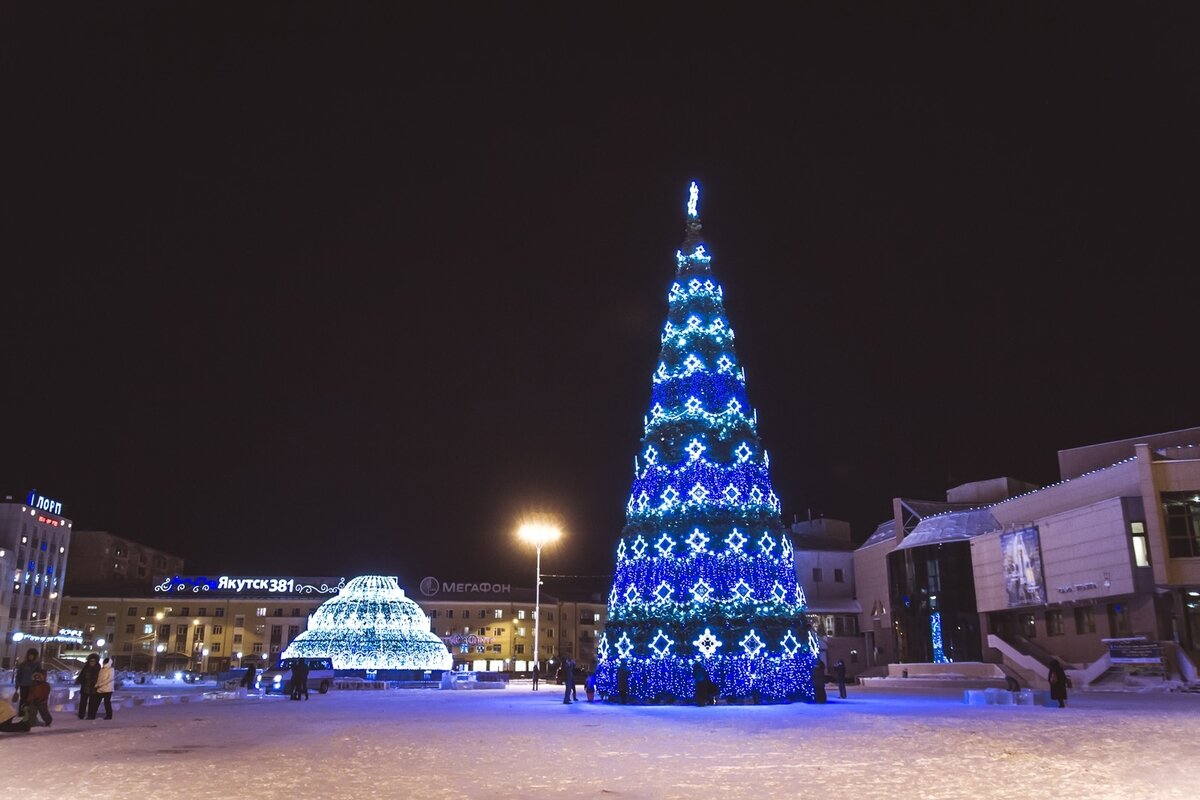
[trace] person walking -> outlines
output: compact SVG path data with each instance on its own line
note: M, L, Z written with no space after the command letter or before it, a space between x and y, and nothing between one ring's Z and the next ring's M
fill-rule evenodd
M255 687L255 681L257 674L257 669L254 664L250 664L246 669L244 674L239 684L243 688L248 692L253 691Z
M532 677L532 691L538 691L539 687L539 664L535 661L533 666Z
M93 653L88 655L84 665L77 676L76 681L80 688L77 715L79 719L84 719L91 706L91 699L97 690L97 682L100 669L99 654ZM91 718L95 719L95 710L91 708Z
M571 699L574 688L574 663L573 659L568 658L563 661L561 668L563 679L565 686L563 704L571 704Z
M1057 700L1059 708L1064 708L1066 703L1067 696L1068 680L1064 667L1058 659L1054 658L1050 663L1048 675L1048 679L1050 686L1050 696L1052 700Z
M839 698L844 699L847 697L846 684L846 665L843 659L839 659L835 665L835 672L839 694Z
M292 669L292 694L291 699L296 700L300 700L302 695L305 700L309 700L308 683L309 668L306 659L299 658L293 660Z
M585 682L585 692L589 703L594 702L595 694L595 683L596 673L593 671L587 675Z
M19 663L14 671L14 684L17 688L13 701L17 703L18 713L23 713L26 704L28 695L33 683L33 677L36 672L44 672L44 668L39 658L39 651L31 647L27 652L24 659Z
M693 674L695 701L697 706L704 706L709 705L708 698L708 674L702 662L697 658L693 663Z
M812 680L814 692L814 699L816 703L823 704L827 702L827 694L825 685L826 679L825 665L819 657L815 663L812 670Z
M89 708L89 719L94 719L101 703L103 703L105 711L104 719L111 720L113 716L111 700L115 687L115 672L110 658L105 657L97 675L96 692Z

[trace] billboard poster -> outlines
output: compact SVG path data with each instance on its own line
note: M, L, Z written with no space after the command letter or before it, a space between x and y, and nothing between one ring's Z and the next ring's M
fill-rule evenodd
M1000 542L1006 593L1009 608L1040 604L1046 602L1039 536L1037 527L1029 527L1023 529L1001 533Z

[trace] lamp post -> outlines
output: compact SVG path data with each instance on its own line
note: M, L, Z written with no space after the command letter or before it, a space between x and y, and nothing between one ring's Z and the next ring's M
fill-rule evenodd
M553 524L541 523L526 523L521 526L518 532L520 538L534 545L536 550L536 579L535 583L534 640L533 668L535 673L539 671L540 654L539 645L540 611L540 556L543 545L549 542L556 541L561 535L561 530Z

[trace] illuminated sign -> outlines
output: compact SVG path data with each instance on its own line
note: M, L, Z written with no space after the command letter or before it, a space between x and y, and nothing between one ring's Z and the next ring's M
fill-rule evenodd
M465 582L439 581L436 577L428 576L419 583L420 592L427 597L434 597L440 593L455 594L469 593L474 594L511 594L511 584L484 582L477 583Z
M35 509L60 516L62 515L62 503L43 496L39 494L35 491L30 492L27 499L27 503Z
M82 630L76 629L61 628L56 635L41 635L26 633L19 631L13 632L12 639L13 643L24 641L43 643L53 643L82 644Z
M319 594L326 595L336 595L345 584L345 578L323 577L290 577L172 576L154 587L154 591L161 593L181 593L185 592L226 596L286 596Z

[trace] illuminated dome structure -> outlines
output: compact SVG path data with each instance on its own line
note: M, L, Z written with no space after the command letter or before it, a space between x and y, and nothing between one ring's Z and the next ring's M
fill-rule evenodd
M448 670L452 668L452 658L443 642L429 628L429 621L417 604L406 596L394 577L378 576L360 576L348 582L336 596L326 601L310 616L308 629L297 637L282 654L283 658L299 657L332 658L334 669L365 669Z

